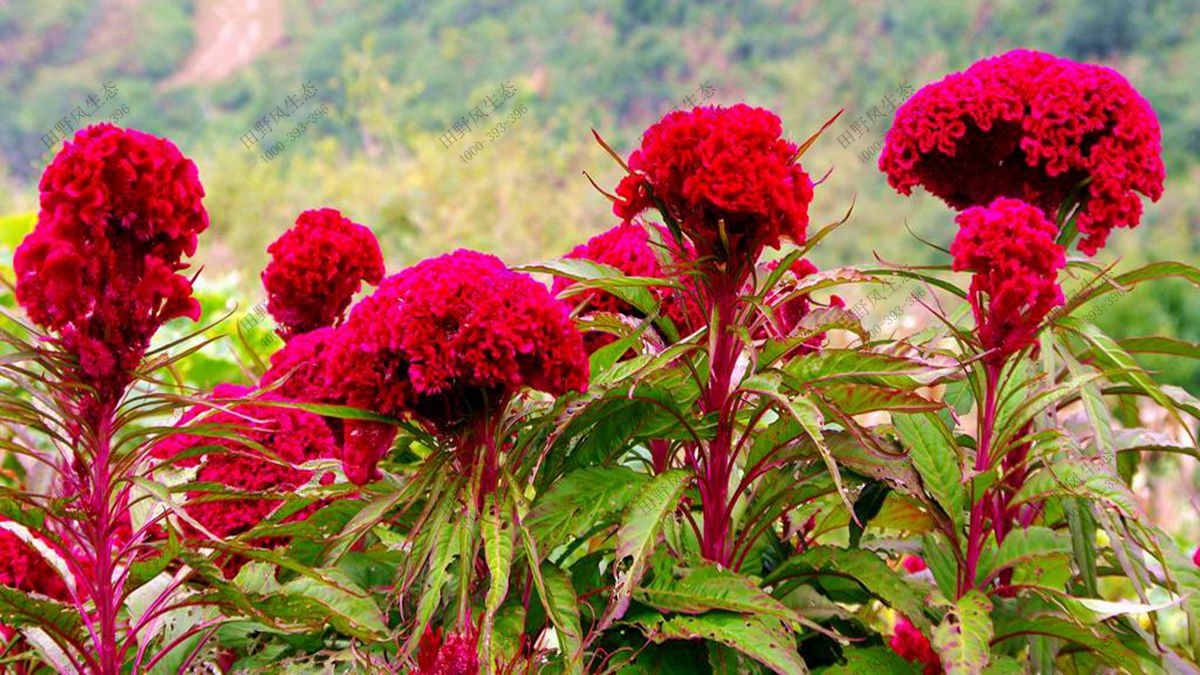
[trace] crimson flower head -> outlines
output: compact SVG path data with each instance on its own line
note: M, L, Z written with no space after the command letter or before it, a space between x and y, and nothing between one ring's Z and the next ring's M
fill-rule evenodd
M274 385L273 391L284 398L307 403L337 403L336 389L327 382L325 368L325 356L337 334L335 328L325 327L295 335L282 347L270 356L270 366L260 380L260 386L267 387Z
M627 276L662 279L687 284L690 280L676 270L684 261L695 258L695 251L687 242L683 242L683 250L673 242L670 233L659 225L656 229L664 245L664 251L656 251L647 228L635 222L625 222L593 237L567 254L565 258L587 260L616 268ZM661 303L661 312L672 320L681 330L702 320L694 299L689 294L666 285L650 289ZM569 305L577 307L586 303L590 310L643 318L642 312L625 301L610 293L596 289L572 295L564 299ZM595 339L596 331L585 335L589 353L614 341L609 333L604 333ZM560 294L575 282L567 277L555 277L552 289L555 295ZM671 262L664 262L661 258L666 256L666 250L670 251Z
M656 198L694 244L701 256L713 256L722 261L753 262L765 246L777 248L784 237L803 244L808 223L808 208L813 196L812 182L797 160L798 146L782 137L781 119L771 111L742 104L731 107L698 107L688 111L674 111L646 131L641 147L630 155L628 165L632 172L618 185L614 212L626 221L652 206Z
M922 88L898 109L878 164L893 188L907 196L918 184L956 209L988 204L998 196L1017 198L1041 208L1051 219L1079 187L1083 203L1076 223L1082 236L1078 250L1091 255L1101 248L1114 227L1134 227L1141 221L1142 205L1138 192L1156 202L1162 193L1165 171L1161 156L1161 134L1157 118L1147 101L1117 72L1105 67L1079 63L1037 51L1018 50L977 62L967 69Z
M14 523L0 516L0 585L26 592L36 593L61 601L70 600L70 590L60 574L37 549L10 528ZM31 537L38 538L37 534L29 533Z
M907 555L902 559L901 564L906 571L911 574L916 574L927 569L927 564L921 557L913 555Z
M78 358L78 380L95 388L98 399L111 400L127 386L153 335L164 322L177 317L199 318L200 306L192 296L191 280L179 273L188 266L180 260L195 253L198 234L207 229L209 221L202 204L204 193L194 164L169 141L136 131L100 124L80 130L48 166L40 182L40 209L37 225L15 252L16 297L33 322L54 332L64 350Z
M1200 567L1200 547L1197 547L1193 554L1192 559L1193 563L1198 567Z
M890 642L890 646L895 653L911 663L921 665L923 675L939 675L944 672L941 663L939 656L925 636L909 621L901 616L897 621L894 627L894 634Z
M176 426L182 429L193 428L197 434L178 433L157 443L150 454L158 460L173 460L172 465L180 467L197 467L195 481L221 485L230 491L246 493L232 498L205 490L188 491L184 512L204 530L222 538L236 537L260 524L283 504L284 499L269 497L292 492L309 482L314 473L298 466L310 460L339 457L338 446L332 434L320 416L306 411L278 406L239 403L200 418L201 413L214 410L211 405L197 405L185 412ZM254 393L249 387L225 384L215 388L211 394L213 401L247 398ZM203 531L189 523L183 523L184 535L198 539L205 539ZM272 392L259 397L263 402L284 400ZM273 539L256 541L259 546L274 546L285 542ZM207 447L212 450L189 456L179 455ZM240 563L225 566L227 573L236 573ZM302 519L311 513L302 511L290 519Z
M369 229L351 221L334 209L324 208L302 212L293 226L267 248L272 259L261 275L268 295L268 310L276 320L285 339L340 322L355 293L360 290L363 282L374 285L379 283L385 273L381 251L374 235Z
M981 342L991 352L987 358L991 363L1003 363L1010 355L1036 343L1035 336L1040 324L1052 308L1063 303L1064 297L1056 279L1058 270L1065 266L1064 248L1055 242L1056 229L1040 209L1015 199L998 198L986 207L972 207L962 212L956 219L960 229L951 247L954 271L974 271L970 292L970 298ZM987 295L986 307L980 295Z
M496 256L461 250L420 263L384 280L376 291L355 306L328 355L328 381L337 383L347 404L394 416L411 416L435 433L447 437L460 436L482 421L491 420L519 390L526 387L556 395L587 388L588 362L581 336L570 320L568 307L554 299L545 287L527 275L511 271ZM372 475L377 457L366 457L370 470L355 475Z
M418 667L415 675L478 675L480 668L478 656L479 629L468 620L462 631L443 637L441 628L427 627L419 642L418 649Z

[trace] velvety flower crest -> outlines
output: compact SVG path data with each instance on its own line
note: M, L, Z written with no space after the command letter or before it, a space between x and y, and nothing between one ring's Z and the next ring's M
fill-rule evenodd
M1007 357L1036 342L1035 335L1040 325L1052 308L1063 303L1064 299L1056 273L1065 266L1064 248L1055 243L1056 228L1039 209L1016 199L998 198L986 207L972 207L962 212L957 219L960 229L951 247L954 271L974 271L970 291L970 298L981 342L985 349L994 350L987 358L994 363L1002 363Z
M361 288L363 281L375 286L384 276L384 264L377 240L369 229L353 222L334 209L325 208L301 212L294 226L267 248L272 259L261 275L268 297L268 308L285 338L333 325L340 322L353 297Z
M900 107L885 141L878 165L894 188L906 196L918 184L956 209L985 204L1000 196L1017 198L1039 207L1053 220L1066 199L1081 187L1084 202L1077 220L1081 252L1091 255L1103 246L1112 228L1137 226L1143 213L1139 193L1156 202L1163 192L1164 170L1159 122L1147 101L1117 71L1101 66L1079 63L1037 51L1017 50L984 60L921 89Z
M632 172L619 183L614 212L626 221L654 205L655 197L695 245L700 254L726 260L753 262L765 246L777 248L784 238L803 244L808 223L808 208L813 196L813 184L797 160L798 146L782 137L782 125L778 116L768 110L740 104L732 107L702 107L670 113L644 133L642 146L631 154L627 163Z
M37 225L15 252L14 267L17 277L17 299L34 322L54 332L65 351L79 358L79 380L98 388L98 397L111 399L125 387L159 326L176 317L200 318L200 306L192 296L191 280L179 272L187 267L180 259L196 251L198 234L208 228L208 216L201 203L204 193L194 164L169 141L134 130L99 124L80 130L48 166L40 182L40 208Z

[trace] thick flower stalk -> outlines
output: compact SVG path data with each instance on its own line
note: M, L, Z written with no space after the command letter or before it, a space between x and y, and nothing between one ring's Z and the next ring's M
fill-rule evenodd
M275 319L282 337L289 339L296 335L335 325L341 321L353 297L361 289L363 281L374 286L381 281L385 271L381 252L376 238L369 229L351 221L335 209L325 208L305 211L299 215L294 226L268 247L271 260L261 276L268 295L268 310Z
M628 222L648 208L657 207L672 228L677 227L697 252L702 315L709 318L708 373L699 402L701 413L717 417L715 436L701 451L688 452L689 463L696 476L703 514L700 548L704 557L727 566L735 564L735 543L730 522L737 494L732 494L737 417L735 370L746 345L742 334L754 323L753 312L747 312L741 296L765 247L778 248L785 239L799 244L805 242L814 185L798 161L799 147L783 138L780 118L768 110L739 105L731 107L702 107L670 113L644 133L642 145L628 159L629 174L618 184L614 213Z
M1112 228L1138 226L1143 211L1139 193L1156 202L1163 192L1164 171L1159 123L1148 102L1116 71L1035 51L1017 50L978 62L921 89L901 106L887 135L879 163L893 188L907 196L918 184L957 210L985 205L1002 196L1016 198L1037 206L1053 221L1061 208L1082 201L1075 225L1082 236L1078 249L1090 256L1103 247Z
M581 336L570 319L568 306L555 300L544 286L527 275L510 271L498 257L462 250L417 264L383 281L375 292L356 305L328 352L328 379L340 389L340 398L347 404L391 416L411 418L455 448L461 466L474 468L483 455L481 497L495 488L499 448L494 435L508 402L524 387L556 395L586 389L588 364ZM376 465L390 444L390 435L375 424L365 425L347 420L345 462L349 478L361 484L378 476Z
M1064 299L1056 274L1065 265L1064 248L1055 243L1056 229L1039 209L1016 199L998 198L986 207L971 207L958 216L959 231L951 247L954 270L974 272L969 297L976 321L980 342L983 350L984 398L979 410L978 447L974 468L977 473L989 470L994 460L992 443L996 435L997 405L1001 376L1006 363L1027 348L1037 348L1036 335L1048 313ZM975 574L987 535L989 518L998 542L1012 529L1012 515L1007 501L1019 488L1024 475L1022 468L1027 445L1010 451L1003 459L1007 481L990 488L972 504L969 526L966 570L960 581L960 595L974 587Z
M121 672L124 648L117 634L126 575L122 573L137 542L129 542L129 464L116 455L117 405L134 379L154 332L166 321L179 317L198 318L200 310L181 258L195 252L198 234L209 226L195 165L167 140L101 123L80 131L47 168L41 180L40 210L36 227L15 252L16 297L32 321L48 330L65 364L56 374L54 392L65 415L73 453L62 470L62 491L75 502L79 517L57 520L51 525L77 546L63 551L81 589L75 600L89 626L93 653L80 655L95 672L111 675ZM89 597L94 610L83 611L81 597Z

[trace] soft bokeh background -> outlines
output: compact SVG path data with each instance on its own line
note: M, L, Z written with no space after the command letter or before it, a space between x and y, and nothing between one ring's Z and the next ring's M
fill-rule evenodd
M1148 208L1140 229L1115 231L1101 260L1121 259L1118 270L1158 258L1200 263L1200 4L1192 0L999 0L872 2L837 0L529 0L368 2L364 0L0 0L0 82L6 109L0 120L0 214L18 215L36 210L36 182L53 149L56 126L108 120L172 138L199 166L212 223L199 256L204 282L245 309L263 300L257 280L269 244L306 208L334 206L379 234L391 270L460 246L492 251L514 264L555 256L615 223L605 199L588 184L584 171L609 190L620 171L591 137L593 127L623 154L632 149L644 128L672 109L698 103L748 102L777 110L792 138L803 140L840 108L847 112L804 158L814 177L833 171L817 191L814 223L836 220L856 199L852 220L821 246L815 257L820 266L871 262L873 256L909 264L936 261L942 254L919 243L907 230L945 246L953 235L952 213L926 195L902 199L862 154L878 146L892 117L887 101L991 54L1026 46L1118 68L1150 101L1161 120L1168 173L1165 197ZM1117 336L1163 334L1200 342L1200 293L1171 281L1125 295L1096 320ZM1194 465L1166 461L1139 478L1150 509L1199 537ZM1200 393L1200 370L1192 362L1163 358L1145 362L1165 381ZM290 114L285 124L248 149L242 138L277 106ZM467 162L461 153L523 104L526 111ZM268 163L260 154L303 120L308 128ZM28 218L0 219L4 243L18 242ZM895 327L911 331L926 319L906 309ZM464 116L472 128L447 148L447 133ZM880 322L902 303L896 300L871 309ZM844 136L859 116L871 124L866 134ZM507 83L516 93L495 111L484 100L499 100ZM314 123L306 120L321 105L330 112ZM477 106L491 115L476 123L469 114ZM306 82L317 94L303 100Z

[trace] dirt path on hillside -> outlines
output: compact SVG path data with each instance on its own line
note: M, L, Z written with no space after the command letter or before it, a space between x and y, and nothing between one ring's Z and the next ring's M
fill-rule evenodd
M194 20L196 40L193 51L179 71L159 85L166 89L192 84L216 82L224 79L285 38L284 27L283 0L211 0L200 3Z

